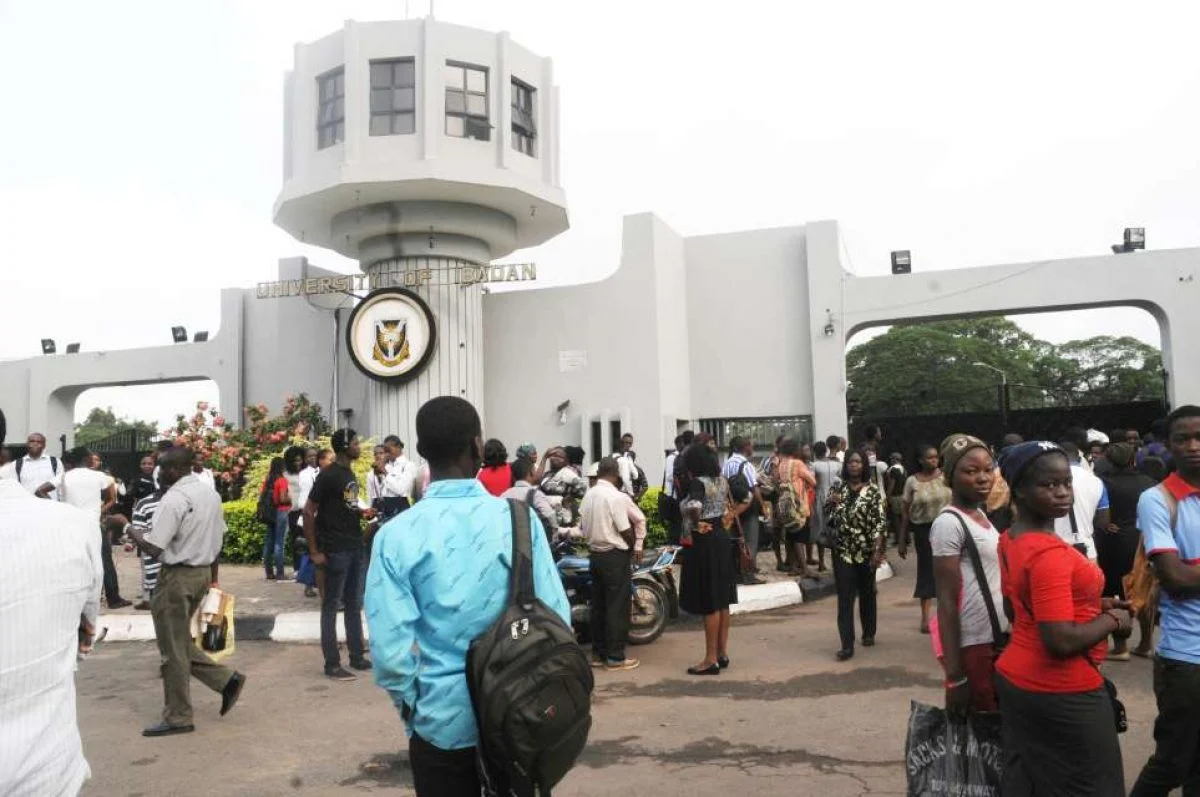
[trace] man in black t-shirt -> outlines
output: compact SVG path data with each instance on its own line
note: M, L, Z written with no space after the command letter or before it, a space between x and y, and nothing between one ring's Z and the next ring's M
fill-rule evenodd
M369 671L373 666L365 654L361 617L361 581L363 577L363 551L364 539L360 519L374 512L359 506L359 484L350 464L360 456L360 444L353 429L339 429L332 435L332 445L337 460L318 475L304 507L304 530L310 557L324 577L321 618L321 641L327 678L342 681L354 680L356 676L341 667L336 635L336 618L340 603L344 605L344 621L350 668Z

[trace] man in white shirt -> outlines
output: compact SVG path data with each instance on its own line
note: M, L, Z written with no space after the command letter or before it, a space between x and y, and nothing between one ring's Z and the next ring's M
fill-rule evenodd
M1095 529L1107 530L1110 521L1109 498L1103 481L1082 464L1082 455L1076 443L1064 440L1060 444L1070 460L1073 482L1074 502L1071 514L1055 521L1055 533L1068 544L1085 546L1087 558L1097 560L1097 551L1094 539Z
M197 451L193 457L192 472L201 482L206 484L216 491L215 479L212 471L205 467L202 455Z
M389 519L411 506L418 469L405 455L403 442L396 435L390 435L384 438L384 447L387 453L386 477L383 487L383 520Z
M92 458L86 448L78 447L65 453L62 464L64 471L58 492L62 501L88 513L101 540L100 554L103 567L103 581L105 601L109 609L118 609L131 605L130 601L124 599L120 596L118 577L112 557L112 546L107 532L101 526L101 518L116 502L116 490L113 477L101 471L93 470L85 465Z
M631 581L631 565L641 558L644 536L639 540L629 510L633 500L615 487L621 478L618 461L610 457L598 462L596 483L586 494L580 508L580 526L590 548L590 570L594 583L591 617L593 665L611 671L631 670L639 665L638 660L624 656L630 621Z
M21 458L0 468L0 479L17 479L28 492L40 498L57 499L56 491L63 473L62 465L56 458L45 454L46 439L44 435L35 432L29 435L26 442L28 453Z
M36 797L77 794L91 772L83 754L76 713L75 672L78 653L88 651L95 634L102 572L98 527L89 514L59 502L37 500L13 479L0 480L0 545L6 554L0 558L0 793L9 797Z
M637 467L632 452L634 441L632 434L627 433L621 436L618 450L614 455L619 471L620 480L619 489L628 495L635 496L637 476Z

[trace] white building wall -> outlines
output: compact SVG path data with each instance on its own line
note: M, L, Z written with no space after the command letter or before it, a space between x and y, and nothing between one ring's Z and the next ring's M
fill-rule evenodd
M688 330L690 357L692 412L695 418L762 417L813 414L809 310L804 226L692 237L685 239Z

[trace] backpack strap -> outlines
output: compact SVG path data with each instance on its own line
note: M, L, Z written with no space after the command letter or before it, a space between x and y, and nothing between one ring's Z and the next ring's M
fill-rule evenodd
M22 467L23 469L24 456L18 457L15 462L15 471L18 482L21 477Z
M1157 486L1169 512L1170 526L1173 536L1176 530L1178 515L1178 502L1175 497L1168 488L1161 484Z
M53 456L49 457L51 463L52 469L52 474L57 476L59 469L59 464L58 460Z
M532 563L532 543L528 504L509 498L509 506L512 522L512 565L510 576L509 603L524 609L532 608L535 599Z
M964 544L969 558L986 607L993 634L993 644L1000 644L1003 637L998 615L976 543L962 515L951 510L945 510L941 513L952 515L958 522L964 534Z

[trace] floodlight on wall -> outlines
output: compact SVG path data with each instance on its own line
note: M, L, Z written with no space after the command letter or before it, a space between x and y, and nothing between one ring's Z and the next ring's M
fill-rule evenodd
M186 328L182 326L172 326L171 330L173 341L176 343L186 343L188 338Z
M1119 244L1115 244L1111 247L1114 254L1126 253L1145 249L1145 228L1124 228L1123 242Z
M893 274L907 274L911 273L911 254L910 250L891 251L891 265Z
M558 405L555 410L558 415L558 426L566 425L568 417L567 414L567 410L570 404L569 398Z
M193 342L207 342L209 338L209 334L208 331L197 331L193 337Z
M827 309L827 322L822 330L825 337L833 337L836 332L833 316L830 310Z
M41 339L41 344L43 355L51 355L56 353L56 345L54 339Z
M66 351L67 354L72 354L79 353L81 344L77 342L67 344Z

